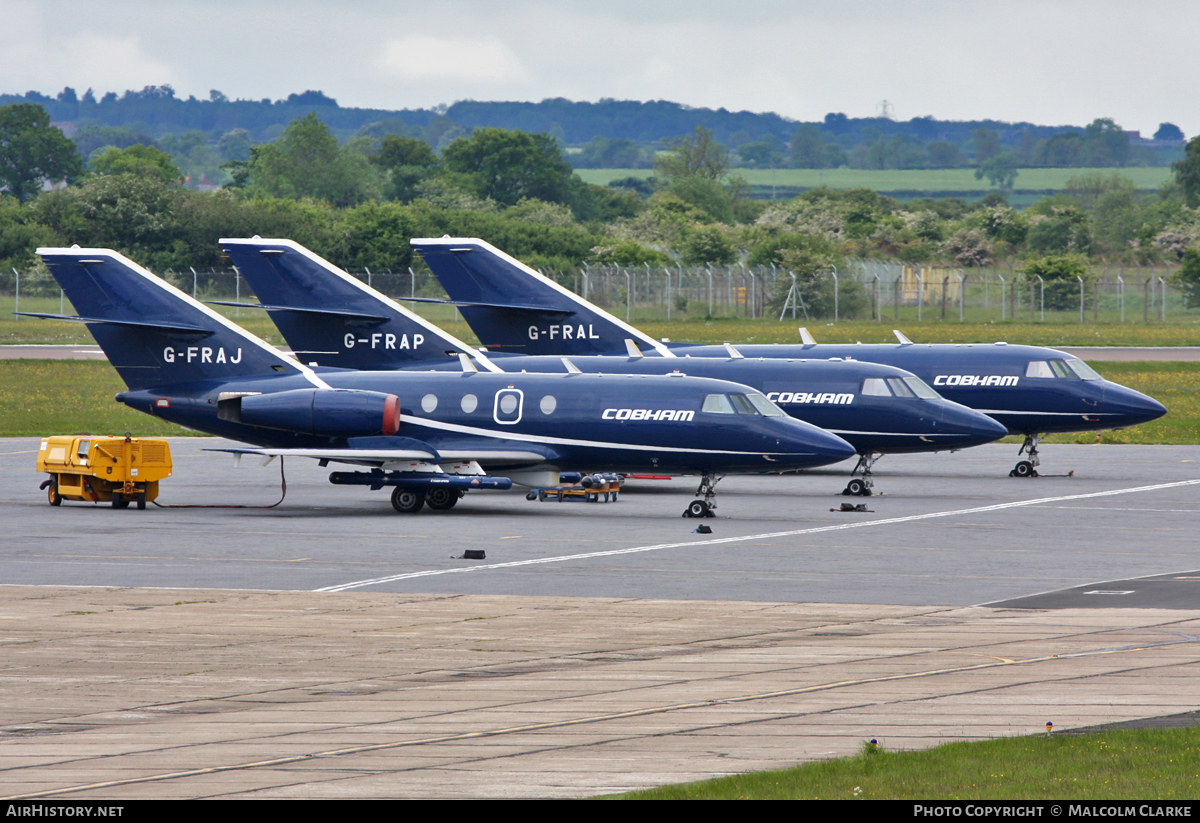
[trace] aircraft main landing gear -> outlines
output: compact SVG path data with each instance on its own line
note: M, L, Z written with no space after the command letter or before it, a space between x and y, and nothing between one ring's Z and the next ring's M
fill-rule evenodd
M417 513L425 504L425 495L420 492L397 485L391 496L391 502L395 510L400 513Z
M446 488L431 488L427 493L425 499L426 504L433 510L448 510L453 508L457 503L462 495L459 490Z
M855 468L851 472L852 478L845 489L840 493L844 496L873 496L873 479L871 475L872 465L883 455L871 452L861 455ZM863 476L859 478L852 477L861 470Z
M1027 435L1018 455L1027 454L1029 459L1019 460L1009 475L1011 477L1038 477L1037 468L1040 464L1038 453L1038 446L1041 436L1035 433Z
M715 491L715 485L724 477L715 477L710 473L704 473L695 496L704 498L692 501L682 515L683 517L696 518L715 517L714 511L717 507Z

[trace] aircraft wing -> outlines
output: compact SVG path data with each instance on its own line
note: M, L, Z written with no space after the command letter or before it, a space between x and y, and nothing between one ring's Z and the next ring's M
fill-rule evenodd
M514 447L507 444L498 444L493 448L476 444L450 444L438 449L408 438L381 438L355 438L351 440L410 440L409 444L370 444L349 448L297 448L241 446L205 450L231 453L237 455L254 455L267 458L282 457L303 457L321 461L322 465L332 462L405 471L439 471L439 465L477 463L480 467L497 466L520 468L540 465L552 460L557 456L546 450L533 450L521 444Z

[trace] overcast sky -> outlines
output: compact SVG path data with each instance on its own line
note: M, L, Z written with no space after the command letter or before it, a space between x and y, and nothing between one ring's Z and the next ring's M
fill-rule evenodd
M875 115L885 99L898 119L929 115L942 119L993 119L1081 125L1106 116L1149 137L1163 120L1178 124L1189 137L1200 132L1200 4L1194 0L968 0L791 2L687 0L562 0L555 2L460 0L341 0L193 0L171 3L136 0L0 0L4 45L0 52L0 91L56 93L65 86L101 93L168 83L182 96L204 97L217 88L232 98L276 98L319 88L344 106L393 109L430 106L459 100L666 99L694 106L772 112L800 120L818 120L833 110L857 117Z

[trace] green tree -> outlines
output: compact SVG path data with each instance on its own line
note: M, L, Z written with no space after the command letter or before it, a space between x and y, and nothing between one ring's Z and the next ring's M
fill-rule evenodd
M1086 257L1080 254L1067 254L1063 255L1049 255L1031 260L1019 271L1031 282L1040 275L1045 285L1045 307L1057 310L1068 310L1077 309L1079 305L1079 278L1082 277L1086 284L1089 280L1089 270ZM1085 287L1085 296L1092 290Z
M929 160L929 166L933 168L951 168L962 164L962 158L960 150L955 144L944 141L933 141L925 145Z
M110 146L102 150L92 161L92 168L97 174L104 175L130 174L159 180L164 183L181 184L184 175L167 154L155 147L136 144L123 149Z
M976 164L980 165L995 156L1001 153L999 135L996 131L985 128L978 128L973 131L972 138L974 143Z
M683 263L690 265L707 263L720 264L728 264L734 262L737 257L736 250L725 232L718 226L710 225L695 227L686 233L681 249Z
M797 168L818 169L827 167L828 161L825 144L819 130L814 126L806 124L800 126L793 136L790 145L790 150L792 165Z
M1176 182L1183 193L1187 205L1194 208L1200 207L1200 134L1190 140L1187 144L1184 158L1172 165Z
M693 134L681 137L671 143L672 152L657 157L655 167L658 174L672 184L680 178L697 177L710 180L719 181L725 177L729 162L728 149L714 139L712 131L697 125Z
M311 197L324 200L336 206L350 206L378 196L381 189L378 172L371 167L359 144L353 142L341 148L336 138L316 115L310 112L307 116L292 121L276 142L252 147L247 171L251 186L264 193L287 198ZM237 168L230 170L237 182Z
M571 178L574 171L564 158L558 143L546 133L537 134L493 128L478 128L469 138L461 137L448 144L442 153L445 170L462 181L463 185L479 196L493 200L504 206L511 206L526 198L535 198L549 202L566 203L571 201Z
M388 199L409 202L417 197L419 184L433 173L440 163L431 146L423 140L396 134L385 134L377 150L368 155L369 161L385 172L388 180Z
M1184 253L1181 268L1178 274L1178 279L1182 283L1187 308L1191 309L1200 306L1200 247L1189 247Z
M975 172L976 179L982 179L986 176L991 184L1006 190L1011 190L1018 174L1017 162L1014 156L1007 152L1002 152L981 163Z
M83 163L75 144L65 137L62 131L50 125L50 117L43 107L29 103L0 107L0 184L23 203L37 193L45 181L62 181L71 182L83 172Z

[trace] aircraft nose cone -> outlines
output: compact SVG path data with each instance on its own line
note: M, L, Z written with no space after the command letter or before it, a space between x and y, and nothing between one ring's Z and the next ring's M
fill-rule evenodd
M856 450L852 445L839 436L821 429L816 429L805 445L825 464L833 463L848 459L856 455Z
M940 423L943 432L946 436L938 440L953 448L965 448L992 442L1009 434L1007 427L985 414L955 403L948 403Z
M1114 421L1114 425L1129 426L1151 421L1163 416L1169 411L1162 403L1140 392L1118 384L1105 385L1100 411L1106 413L1106 418Z

